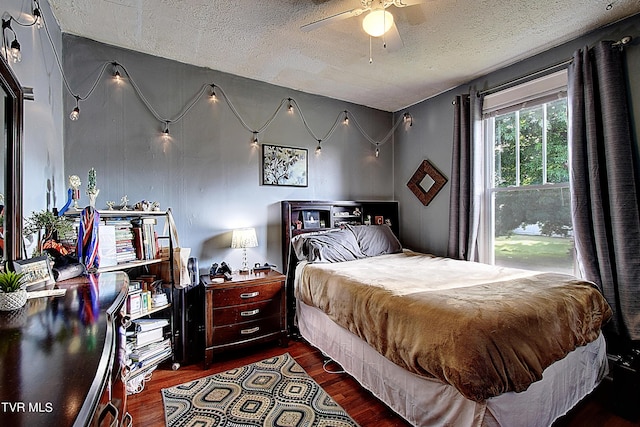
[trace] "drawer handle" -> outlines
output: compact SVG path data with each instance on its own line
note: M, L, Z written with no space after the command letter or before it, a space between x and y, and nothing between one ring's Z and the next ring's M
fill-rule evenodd
M245 311L241 312L240 315L244 317L247 317L256 315L261 311L258 309L253 309L255 310Z
M244 329L239 332L243 335L252 334L259 331L260 327L258 326L256 326L256 327L248 329Z
M246 293L241 294L240 297L240 298L245 299L251 298L259 296L260 293L257 290L256 292Z

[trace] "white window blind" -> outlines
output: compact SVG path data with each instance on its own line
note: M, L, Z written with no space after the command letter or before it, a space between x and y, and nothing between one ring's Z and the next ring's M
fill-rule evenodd
M567 85L568 78L566 69L553 73L492 94L486 95L483 101L483 118L490 117L511 112L527 107L540 104L564 97L566 97Z

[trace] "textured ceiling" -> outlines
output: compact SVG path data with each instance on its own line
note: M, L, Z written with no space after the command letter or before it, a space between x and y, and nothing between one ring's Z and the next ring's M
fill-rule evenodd
M373 39L372 48L373 63L369 63L369 39L360 26L364 15L336 22L308 32L299 29L303 25L362 5L359 0L48 0L62 31L109 44L303 91L394 112L480 76L561 44L587 32L636 13L640 11L640 0L429 0L421 4L400 8L389 6L404 44L402 48L394 51L384 50L380 39Z

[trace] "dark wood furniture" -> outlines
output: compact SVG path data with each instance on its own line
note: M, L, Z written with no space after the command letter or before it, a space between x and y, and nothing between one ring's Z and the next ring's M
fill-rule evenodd
M242 274L237 273L232 275L232 280L218 283L207 275L200 277L204 289L205 331L205 349L204 364L205 370L212 361L214 354L231 349L278 339L283 347L287 345L286 306L285 275L272 270L271 271Z
M65 296L30 299L22 309L10 312L0 312L0 415L3 425L20 426L51 425L57 426L111 425L115 417L118 425L130 425L131 418L126 411L126 390L121 378L123 368L119 355L125 340L119 333L128 286L128 277L123 273L105 273L100 275L84 276L57 283L56 287L66 289Z

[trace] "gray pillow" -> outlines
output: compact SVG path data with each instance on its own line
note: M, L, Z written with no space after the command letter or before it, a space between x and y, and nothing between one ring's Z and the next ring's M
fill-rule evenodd
M358 226L348 226L348 229L352 231L355 236L361 252L370 257L385 254L389 254L402 252L402 245L388 225L362 225Z
M353 260L366 257L361 251L354 235L351 231L345 229L316 234L304 234L297 236L292 239L292 244L297 256L299 260L306 260L311 263L340 262Z

